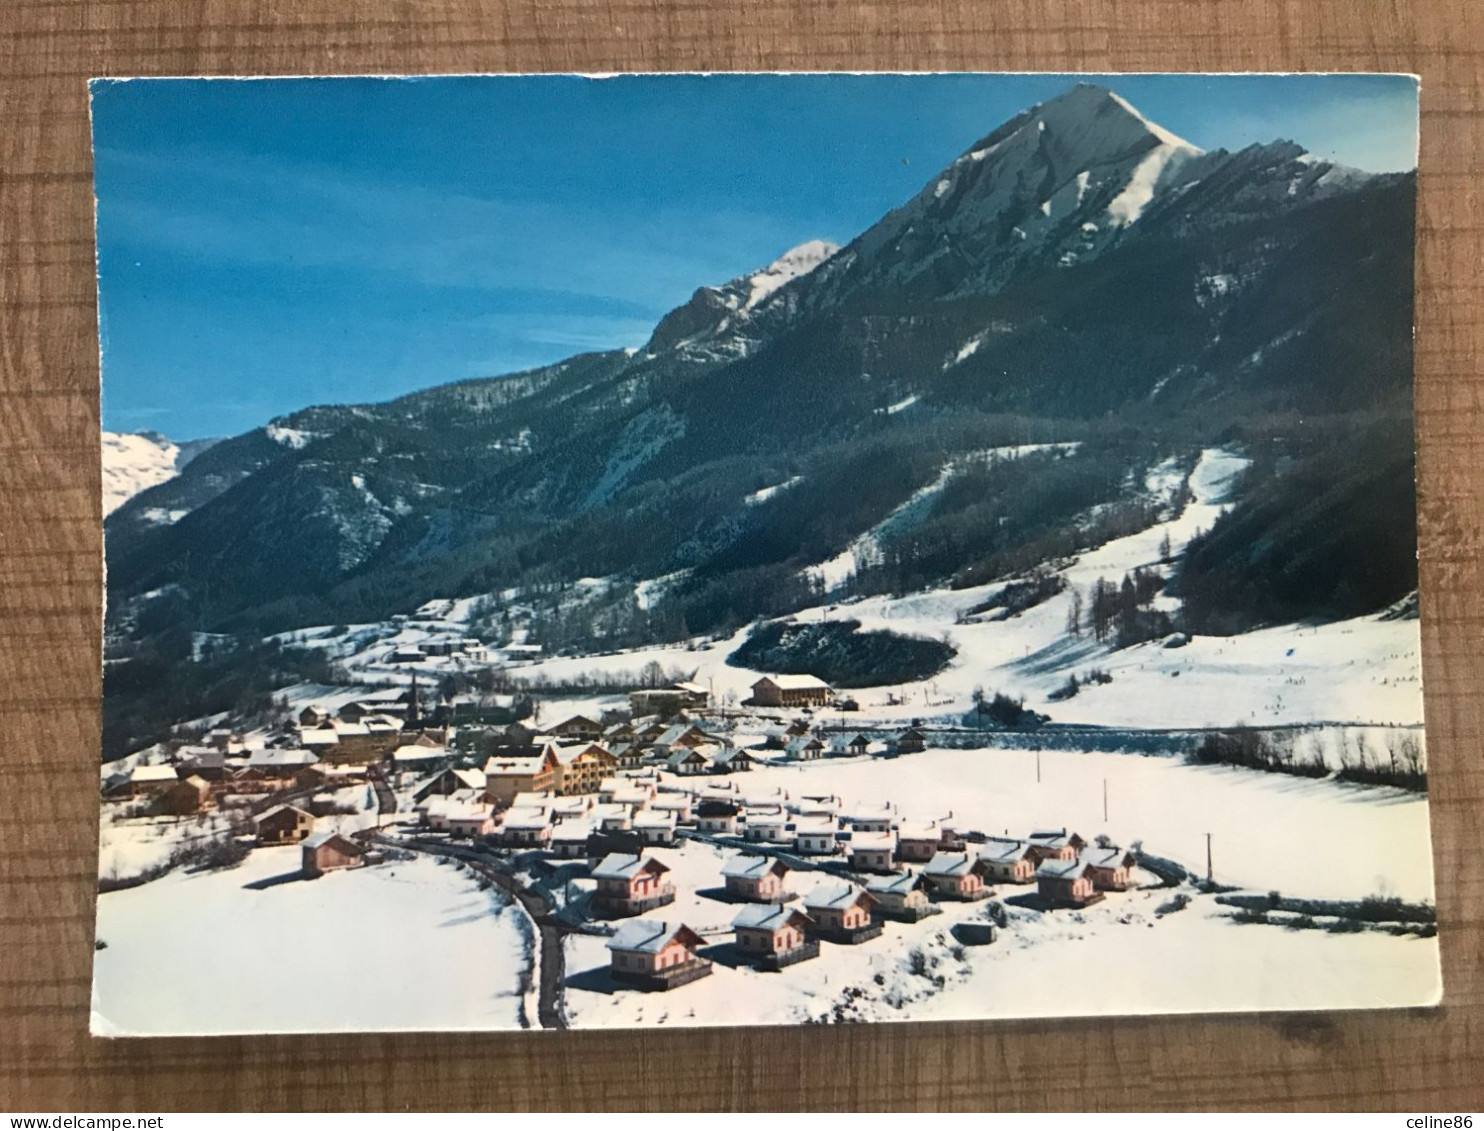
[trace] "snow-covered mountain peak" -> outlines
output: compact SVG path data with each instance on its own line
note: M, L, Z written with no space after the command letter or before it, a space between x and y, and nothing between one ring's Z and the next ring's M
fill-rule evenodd
M105 516L111 513L135 495L176 475L179 449L176 444L157 432L117 433L104 430L101 436L103 509Z
M750 288L742 309L749 310L786 283L813 270L832 256L839 250L839 245L823 240L815 239L791 248L763 269L745 278Z

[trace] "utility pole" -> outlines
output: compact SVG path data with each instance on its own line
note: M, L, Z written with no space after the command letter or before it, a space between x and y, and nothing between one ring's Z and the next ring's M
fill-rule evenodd
M1035 752L1036 762L1036 780L1039 785L1041 782L1041 752L1038 746Z
M1105 824L1108 820L1108 784L1106 775L1103 780L1103 817Z
M1211 835L1208 831L1206 834L1207 858L1207 881L1208 885L1213 883L1212 850L1212 839Z

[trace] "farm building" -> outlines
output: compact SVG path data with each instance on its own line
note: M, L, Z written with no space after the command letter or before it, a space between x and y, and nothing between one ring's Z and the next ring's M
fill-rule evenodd
M987 898L991 893L984 883L987 867L973 854L966 852L940 852L923 868L923 876L933 894L940 899L971 901Z
M849 753L855 756L863 756L868 754L871 746L871 739L863 733L858 733L846 743Z
M648 991L665 991L709 975L712 971L710 961L697 957L695 951L706 943L701 936L684 924L675 925L639 918L622 925L605 946L611 951L611 975L616 980Z
M792 759L800 761L811 761L818 760L823 757L827 749L825 743L817 737L804 735L794 738L789 741L786 747L787 754Z
M855 831L851 836L848 847L850 866L856 872L891 873L897 870L894 861L897 846L896 835L890 831L880 832Z
M760 856L736 856L726 862L722 870L726 892L732 897L753 902L779 902L788 898L785 882L790 870L783 862L773 858Z
M878 937L882 932L881 923L873 921L872 912L876 902L874 896L853 883L837 880L827 880L819 883L804 900L804 909L813 922L809 932L830 941L848 944L860 943Z
M760 969L777 970L818 956L818 943L808 938L807 932L812 920L803 912L785 905L756 905L742 908L732 921L737 947L750 957L755 957Z
M312 814L299 807L288 804L277 804L253 818L257 842L261 845L272 845L298 843L310 837L316 820Z
M317 876L329 871L359 866L365 862L365 849L357 842L338 832L328 831L312 835L302 843L302 870L306 875Z
M593 868L591 875L597 882L597 889L591 900L594 913L611 918L638 914L674 902L676 889L665 877L670 868L654 858L623 854L613 854L606 857Z
M1079 858L1073 859L1052 858L1041 861L1035 874L1040 898L1044 904L1055 907L1079 908L1103 898L1101 894L1096 892L1085 861Z
M866 889L877 901L873 912L877 917L901 921L914 922L931 915L939 913L940 909L929 900L925 883L921 877L907 871L896 875L872 877L866 885Z

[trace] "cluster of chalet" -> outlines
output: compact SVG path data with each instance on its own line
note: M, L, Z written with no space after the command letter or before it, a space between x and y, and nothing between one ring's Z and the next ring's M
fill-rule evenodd
M924 752L927 747L927 735L915 726L898 731L821 732L812 727L809 721L801 718L793 721L781 734L770 737L770 745L784 749L791 760L810 761L828 757L896 756Z
M913 859L932 848L920 870L900 868L873 854L866 869L852 853L852 871L874 872L863 883L828 874L796 903L790 880L794 871L779 856L744 854L732 857L722 868L723 897L742 905L729 924L740 956L760 969L775 971L818 956L820 941L852 946L881 936L886 921L913 922L941 912L941 902L976 902L992 895L989 883L1036 884L1043 907L1082 907L1102 897L1102 892L1127 890L1133 883L1134 854L1116 847L1091 847L1067 829L1034 832L1024 839L985 838L971 846L955 840L950 830L910 829ZM641 919L624 923L609 942L612 976L618 981L650 990L670 989L711 973L711 961L697 953L706 940L691 926ZM590 872L597 885L592 901L593 914L610 918L643 915L675 901L668 865L653 856L633 852L607 854ZM862 855L875 852L894 832L889 812L858 813L852 837Z

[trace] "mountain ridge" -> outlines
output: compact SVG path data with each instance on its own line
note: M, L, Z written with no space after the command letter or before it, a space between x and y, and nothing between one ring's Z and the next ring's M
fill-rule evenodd
M690 571L643 631L664 635L784 610L808 590L806 566L831 556L942 471L945 459L994 445L1118 434L1114 423L1214 433L1284 413L1409 412L1411 177L1361 174L1313 158L1291 142L1204 152L1153 124L1111 91L1082 85L1017 115L973 144L909 199L839 249L824 243L696 294L660 320L645 350L590 353L526 373L432 387L377 405L307 407L217 446L190 470L126 503L109 521L110 612L127 621L162 587L179 593L196 627L281 627L368 616L440 596L631 571L636 579ZM1056 521L1117 501L1120 481L1151 455L1125 439L1085 445ZM976 532L963 551L991 564L1030 551ZM799 485L754 506L746 498L788 479ZM1018 538L1042 537L1034 516L1021 515ZM143 514L178 510L179 522L146 524ZM964 523L988 521L962 498Z

